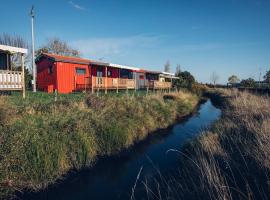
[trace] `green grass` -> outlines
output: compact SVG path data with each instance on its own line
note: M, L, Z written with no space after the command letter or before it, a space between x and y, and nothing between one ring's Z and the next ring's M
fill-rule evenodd
M0 98L0 197L9 197L16 191L26 189L39 190L54 182L70 170L91 166L98 155L107 155L114 154L122 150L131 146L136 142L145 138L150 133L160 128L164 128L173 123L177 117L189 114L194 109L198 102L198 98L190 93L175 93L169 95L173 96L172 100L163 100L163 94L151 94L147 95L139 92L127 95L126 93L104 95L100 93L99 97L82 93L66 95L58 95L58 100L54 102L54 95L39 92L35 94L28 92L25 100L22 100L20 93L14 93L10 96Z

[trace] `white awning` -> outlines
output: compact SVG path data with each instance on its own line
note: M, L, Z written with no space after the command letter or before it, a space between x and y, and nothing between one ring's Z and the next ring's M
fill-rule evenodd
M28 50L24 48L15 47L11 46L3 45L0 44L0 50L7 51L8 51L12 53L20 53L27 54Z
M140 70L140 68L133 67L122 65L110 63L109 66L112 67L123 69L136 70Z

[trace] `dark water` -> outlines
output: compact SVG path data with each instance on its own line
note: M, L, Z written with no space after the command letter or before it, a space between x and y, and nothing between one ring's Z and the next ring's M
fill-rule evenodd
M197 113L183 122L179 123L168 129L155 133L145 141L140 143L128 151L123 153L120 155L101 159L93 168L70 174L68 176L65 180L58 184L50 187L46 190L36 193L28 193L18 198L23 199L31 199L35 200L39 199L68 200L74 199L78 200L87 199L130 199L132 189L139 171L142 169L135 193L137 199L141 199L139 195L144 195L144 187L141 181L147 179L157 176L158 170L163 174L174 171L179 167L178 163L180 155L174 152L165 153L170 149L176 149L180 150L183 144L197 135L205 128L211 124L220 117L221 111L212 105L211 101L209 100L200 106Z

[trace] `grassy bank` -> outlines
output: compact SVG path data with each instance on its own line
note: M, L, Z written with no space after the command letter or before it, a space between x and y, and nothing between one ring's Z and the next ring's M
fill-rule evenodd
M130 146L146 137L150 133L157 129L166 127L174 122L176 118L187 115L194 109L198 102L198 98L192 94L182 92L169 95L158 94L129 96L123 95L116 96L112 95L98 97L84 94L65 96L59 96L58 101L54 102L53 96L41 93L34 96L28 96L26 100L22 102L18 96L14 95L6 97L0 97L0 197L10 197L16 191L22 191L23 189L38 190L43 188L59 179L71 169L78 169L92 165L98 155L110 155Z
M178 152L180 156L179 171L173 178L160 176L157 181L158 183L156 188L151 188L152 194L150 199L187 199L269 199L270 197L270 101L269 97L254 95L231 90L218 90L210 94L214 101L220 104L223 110L223 116L210 130L206 131L193 141L185 145L184 149ZM167 191L162 193L158 191ZM147 188L148 192L151 189Z

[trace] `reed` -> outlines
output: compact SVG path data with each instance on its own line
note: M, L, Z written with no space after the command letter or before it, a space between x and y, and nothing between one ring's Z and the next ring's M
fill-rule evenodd
M154 184L149 184L149 181L144 183L149 199L189 199L270 199L270 134L270 99L266 96L258 96L248 93L235 90L218 90L210 93L212 100L222 106L223 114L222 118L213 125L210 129L206 130L198 137L192 141L187 143L182 150L175 150L180 155L179 169L177 173L172 176L165 177L161 175L155 179Z
M122 150L129 147L148 136L148 134L159 128L165 128L176 120L177 117L189 114L196 106L198 102L198 98L193 94L181 92L169 95L176 97L172 99L166 99L163 94L139 95L120 95L116 96L112 95L98 97L86 94L66 96L59 96L58 101L54 103L53 96L45 94L30 95L22 104L16 96L6 97L0 97L0 117L1 121L0 126L0 198L12 197L17 191L32 190L39 190L44 188L62 178L69 171L75 169L79 169L93 165L97 155L109 155L117 153Z

